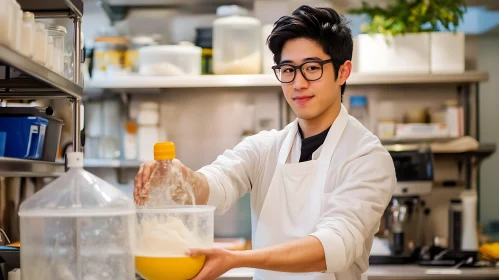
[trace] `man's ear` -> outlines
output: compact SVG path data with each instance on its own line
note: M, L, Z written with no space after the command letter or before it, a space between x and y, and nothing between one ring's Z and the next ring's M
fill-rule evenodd
M342 85L346 82L350 75L352 70L352 64L350 60L346 60L343 65L340 66L339 73L338 73L340 85Z

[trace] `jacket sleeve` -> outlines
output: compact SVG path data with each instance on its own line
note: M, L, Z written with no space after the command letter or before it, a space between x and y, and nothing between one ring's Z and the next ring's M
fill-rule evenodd
M337 186L324 204L325 210L318 223L316 232L310 234L320 240L324 248L327 268L327 272L337 273L346 269L352 265L354 261L365 254L365 243L368 238L372 238L376 230L380 220L392 196L396 182L395 170L392 158L384 148L378 147L372 152L350 160L339 170Z
M216 206L216 212L220 214L228 210L232 204L234 202L252 189L257 173L262 165L262 162L265 158L269 147L272 141L275 131L268 132L266 131L253 136L248 137L231 150L227 150L214 161L213 163L202 168L198 171L206 177L210 188L210 194L207 205Z

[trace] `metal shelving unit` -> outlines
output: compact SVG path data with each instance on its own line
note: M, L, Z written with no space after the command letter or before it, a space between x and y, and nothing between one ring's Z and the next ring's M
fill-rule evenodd
M147 89L190 88L222 88L227 87L231 88L244 87L281 87L274 74L258 74L254 75L212 75L190 76L127 76L95 79L88 82L84 91L92 92L104 90L122 90ZM409 84L451 84L472 83L484 81L488 80L488 73L484 72L468 71L468 72L453 74L380 74L352 73L348 81L348 86L363 85L386 85Z
M0 80L0 99L18 100L52 98L67 98L72 105L73 117L73 148L75 152L81 150L80 128L80 108L83 95L83 89L80 79L80 65L82 61L81 44L81 21L83 14L83 2L79 0L50 0L46 1L32 0L18 0L23 11L33 12L37 18L71 18L74 23L74 77L73 82L67 79L4 45L0 45L0 66L5 66L5 77ZM62 174L65 169L62 163L38 161L0 157L0 176L15 177L53 177ZM19 71L22 75L11 76L11 68Z
M21 159L0 157L0 176L5 177L56 177L60 175L65 172L65 167L63 163L47 162L32 160L25 160Z

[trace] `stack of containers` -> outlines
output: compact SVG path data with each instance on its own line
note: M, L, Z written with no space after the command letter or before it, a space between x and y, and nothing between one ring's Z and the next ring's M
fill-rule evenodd
M8 47L17 52L50 69L59 74L64 75L64 43L67 32L64 27L40 22L35 22L34 14L30 12L23 12L19 4L14 0L0 0L0 44Z

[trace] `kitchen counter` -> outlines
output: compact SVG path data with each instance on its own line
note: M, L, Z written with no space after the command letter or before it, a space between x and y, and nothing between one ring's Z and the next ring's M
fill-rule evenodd
M458 279L462 280L473 279L499 279L499 268L461 268L462 274L427 274L426 269L444 269L446 268L428 267L423 267L415 265L371 265L368 270L368 280L407 279L415 280L442 279ZM254 269L246 268L237 268L239 269L234 269L228 272L218 279L229 280L248 280L252 279Z

